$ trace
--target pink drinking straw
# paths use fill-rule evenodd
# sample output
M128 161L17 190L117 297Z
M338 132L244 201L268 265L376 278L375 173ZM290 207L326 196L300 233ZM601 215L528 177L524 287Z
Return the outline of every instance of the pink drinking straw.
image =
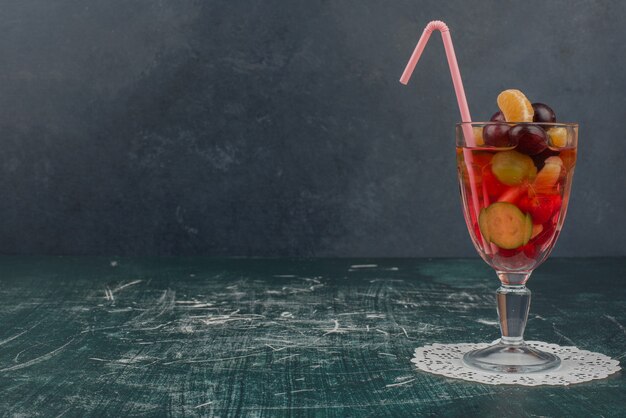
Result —
M463 85L450 34L449 29L445 23L441 21L431 21L425 28L407 65L400 79L401 84L407 84L423 51L430 37L431 33L435 30L439 30L441 33L453 83L461 116L462 122L471 122L471 118L464 90ZM463 127L465 139L470 142L467 144L471 147L475 146L474 136L471 125L465 123Z
M471 118L455 53L448 26L443 21L431 21L425 28L410 58L400 79L401 84L407 84L424 49L433 31L439 30L441 33L459 108L462 122L471 122ZM468 173L476 221L478 221L480 207L479 209L478 198L473 167L473 159L470 151L464 147L463 152ZM470 147L476 146L472 126L468 123L463 123L462 128L466 143ZM485 251L489 254L489 245L485 245Z

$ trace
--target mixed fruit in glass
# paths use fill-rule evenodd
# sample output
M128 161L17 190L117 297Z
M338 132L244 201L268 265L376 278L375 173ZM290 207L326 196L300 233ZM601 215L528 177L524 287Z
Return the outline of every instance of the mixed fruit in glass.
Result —
M529 271L538 266L549 254L560 231L564 219L576 157L576 129L574 125L557 123L555 112L547 105L540 103L531 103L520 90L505 90L498 96L497 101L500 110L493 115L489 124L472 124L473 146L468 146L468 139L462 144L457 144L457 159L465 217L474 243L482 257L497 270L516 271Z

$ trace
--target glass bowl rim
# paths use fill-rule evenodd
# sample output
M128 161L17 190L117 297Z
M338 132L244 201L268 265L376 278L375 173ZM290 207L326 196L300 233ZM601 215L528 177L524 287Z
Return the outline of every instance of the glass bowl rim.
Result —
M476 121L471 122L457 122L456 125L458 127L479 125L483 126L490 125L511 124L516 125L534 125L550 127L566 127L579 128L579 123L563 122L510 122L488 121L484 122Z

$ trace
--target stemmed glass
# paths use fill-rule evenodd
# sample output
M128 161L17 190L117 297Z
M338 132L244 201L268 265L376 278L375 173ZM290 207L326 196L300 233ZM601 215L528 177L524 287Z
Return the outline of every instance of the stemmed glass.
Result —
M499 342L488 347L467 353L462 361L468 366L490 371L514 373L528 373L548 370L559 366L560 360L557 356L535 349L524 342L523 336L529 312L531 293L525 285L532 273L549 255L561 230L566 214L576 159L578 130L578 124L552 123L515 124L541 128L547 132L548 142L539 153L525 152L511 139L495 146L483 145L482 136L484 130L501 128L502 124L490 122L478 123L459 123L456 127L457 163L464 216L473 243L481 257L496 271L501 283L496 295L501 334ZM475 137L465 141L469 132Z

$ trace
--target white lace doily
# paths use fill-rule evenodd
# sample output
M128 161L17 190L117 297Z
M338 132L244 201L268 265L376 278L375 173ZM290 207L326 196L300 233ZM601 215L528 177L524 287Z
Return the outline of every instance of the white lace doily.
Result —
M579 349L572 346L564 346L528 340L527 344L540 350L555 354L561 359L561 365L556 369L546 372L541 372L521 374L509 374L476 370L466 367L462 362L463 355L472 350L484 348L490 345L485 343L475 344L470 343L454 344L434 344L421 347L416 349L412 361L419 370L447 377L488 384L513 384L529 386L548 385L567 385L605 378L621 369L618 361L602 354Z

